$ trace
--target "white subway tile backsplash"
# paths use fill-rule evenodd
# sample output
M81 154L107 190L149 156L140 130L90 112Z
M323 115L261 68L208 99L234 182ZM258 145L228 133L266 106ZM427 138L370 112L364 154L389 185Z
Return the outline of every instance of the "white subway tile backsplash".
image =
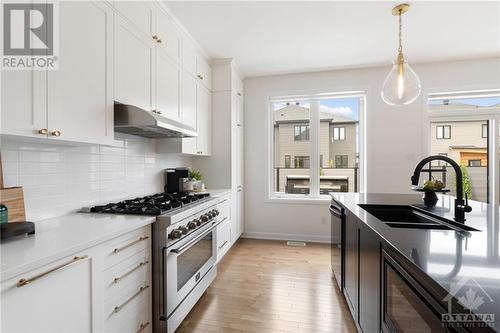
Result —
M112 146L87 145L81 146L72 146L39 142L19 142L11 138L2 140L1 152L4 181L5 186L23 186L27 218L32 221L58 216L77 211L83 207L164 191L163 168L180 166L191 166L191 158L178 154L155 154L155 140L119 134Z

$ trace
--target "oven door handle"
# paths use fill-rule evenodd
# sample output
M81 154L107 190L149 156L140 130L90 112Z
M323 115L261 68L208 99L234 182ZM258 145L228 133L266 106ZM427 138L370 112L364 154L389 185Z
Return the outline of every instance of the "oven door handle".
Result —
M214 228L227 219L226 216L225 218L218 222L214 222L212 226L189 242L178 248L175 248L169 251L179 255L181 254L192 246L211 232L212 232Z

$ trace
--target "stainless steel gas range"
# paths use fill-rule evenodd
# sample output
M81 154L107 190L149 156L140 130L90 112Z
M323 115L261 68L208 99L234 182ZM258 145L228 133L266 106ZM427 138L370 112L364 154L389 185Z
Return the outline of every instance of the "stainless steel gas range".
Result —
M166 194L160 194L99 206L92 207L90 212L157 215L156 221L152 226L153 292L153 326L154 332L169 333L174 332L214 279L216 275L216 228L218 224L223 222L216 208L218 200L206 195Z

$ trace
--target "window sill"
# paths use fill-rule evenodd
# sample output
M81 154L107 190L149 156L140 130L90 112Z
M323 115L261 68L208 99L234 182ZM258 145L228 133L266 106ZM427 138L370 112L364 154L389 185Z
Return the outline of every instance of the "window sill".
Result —
M267 203L288 204L311 204L324 205L330 203L332 197L328 196L312 197L298 197L278 196L270 196L266 201Z

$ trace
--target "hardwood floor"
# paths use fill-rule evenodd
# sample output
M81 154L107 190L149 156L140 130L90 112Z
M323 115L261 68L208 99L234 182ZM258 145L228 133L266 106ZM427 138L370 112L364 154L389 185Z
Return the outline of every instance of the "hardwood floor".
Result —
M218 265L218 276L212 285L195 306L178 329L176 333L199 332L207 333L218 332L257 332L261 333L282 332L357 332L344 299L331 276L331 253L329 245L315 244L308 243L306 247L287 246L284 241L273 241L240 239Z

